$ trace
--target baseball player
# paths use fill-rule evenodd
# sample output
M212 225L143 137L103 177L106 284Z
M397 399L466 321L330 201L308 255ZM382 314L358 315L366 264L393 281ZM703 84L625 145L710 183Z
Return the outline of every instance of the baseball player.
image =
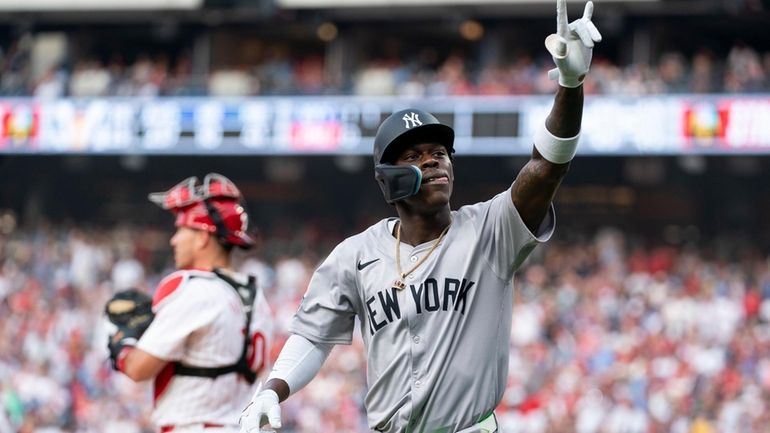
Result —
M379 126L374 145L375 176L387 201L395 206L398 218L387 218L339 244L314 273L302 302L290 326L290 335L264 387L257 391L241 416L242 432L256 432L264 425L279 429L281 422L279 403L303 387L315 376L334 344L350 344L356 316L360 322L367 355L368 390L365 401L369 427L376 432L401 433L497 432L494 410L502 398L507 378L513 299L512 276L535 246L551 237L555 221L552 199L575 153L581 125L583 100L582 83L589 68L593 45L602 38L591 20L593 4L588 1L583 17L568 24L565 0L557 0L557 32L546 39L546 45L557 66L549 75L560 83L552 110L535 139L532 158L519 173L511 186L491 199L452 211L449 204L453 186L453 130L425 111L410 108L392 114Z
M241 203L241 193L231 181L222 175L210 173L199 186L195 177L188 178L166 192L149 194L150 200L175 214L177 231L171 239L177 271L162 280L151 299L135 289L118 293L107 303L106 313L115 330L108 344L114 368L136 381L154 379L154 409L152 417L162 432L190 433L238 432L238 415L251 395L256 376L265 369L272 330L271 313L264 296L257 288L255 278L230 271L230 254L234 247L251 248L255 242L247 233L248 217Z

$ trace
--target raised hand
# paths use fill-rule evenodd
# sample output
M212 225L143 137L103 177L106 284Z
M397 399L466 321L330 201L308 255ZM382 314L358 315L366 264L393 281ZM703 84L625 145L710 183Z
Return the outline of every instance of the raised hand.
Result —
M594 7L592 0L586 3L583 16L571 23L568 22L566 0L557 0L557 32L546 37L545 44L557 67L549 71L549 78L558 80L560 85L573 88L581 85L590 67L593 46L596 42L600 42L602 38L598 30L591 20Z

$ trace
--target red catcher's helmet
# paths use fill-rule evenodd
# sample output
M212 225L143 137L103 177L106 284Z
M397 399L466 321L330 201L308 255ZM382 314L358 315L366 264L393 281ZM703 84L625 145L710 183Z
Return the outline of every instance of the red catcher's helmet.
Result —
M248 215L242 205L242 195L234 183L224 176L216 173L210 173L205 176L202 184L198 186L198 179L194 176L184 180L166 192L150 193L148 199L161 207L174 213L176 217L175 227L185 227L207 231L215 235L224 243L247 249L255 245L254 239L247 234L248 224Z

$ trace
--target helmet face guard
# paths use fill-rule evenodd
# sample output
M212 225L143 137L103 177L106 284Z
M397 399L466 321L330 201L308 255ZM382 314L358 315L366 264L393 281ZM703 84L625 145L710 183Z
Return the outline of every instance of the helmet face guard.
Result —
M417 109L406 109L394 113L384 120L379 128L375 139L373 153L375 168L375 178L382 191L387 202L391 204L417 194L422 181L422 175L420 169L411 165L397 166L393 164L401 152L410 145L429 142L443 144L449 154L453 153L454 132L452 128L439 122L433 115L425 111Z
M422 182L422 172L416 167L412 165L407 165L399 166L387 164L377 164L375 167L375 178L380 186L387 202L391 204L417 194Z
M148 198L162 208L172 212L176 215L175 226L180 227L186 227L206 231L216 235L221 242L247 249L255 245L254 239L247 234L248 224L248 216L242 204L242 195L234 183L224 176L216 173L209 173L204 179L203 183L199 185L197 177L191 177L184 180L166 192L153 193L149 194Z

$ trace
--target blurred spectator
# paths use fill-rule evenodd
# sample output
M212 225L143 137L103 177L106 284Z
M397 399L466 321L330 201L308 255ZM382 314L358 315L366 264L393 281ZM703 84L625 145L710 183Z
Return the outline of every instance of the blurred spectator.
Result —
M43 75L38 81L34 88L33 95L35 98L44 99L54 99L62 97L66 95L67 76L66 72L60 67L57 65L52 67L47 71Z
M437 72L436 80L427 87L428 94L432 96L458 96L467 95L475 93L472 85L466 76L466 70L465 59L461 56L457 54L452 54L442 63Z
M535 88L534 84L540 71L535 62L529 55L524 54L517 57L514 63L510 68L509 73L510 93L515 94L530 94L535 93Z
M484 66L483 66L479 74L479 79L478 94L483 95L502 95L507 94L509 90L505 83L505 71L501 66L494 64L489 64Z
M29 84L28 80L30 76L30 51L32 44L32 34L26 33L19 38L11 42L8 48L0 59L0 94L11 96L19 96L28 94L29 90Z
M214 96L245 96L255 93L255 83L248 74L242 71L230 69L214 71L209 79L208 88L208 94Z
M260 83L263 94L272 94L285 95L294 92L293 81L293 74L287 50L283 46L271 44L268 48L265 60L260 64L256 66L256 75Z
M165 88L166 81L168 74L168 64L165 56L154 60L147 56L141 56L127 71L128 76L119 82L117 93L122 96L141 96L148 97L159 96Z
M665 53L661 58L658 67L658 74L663 87L661 93L682 93L688 91L685 60L681 54L677 53Z
M756 92L765 90L765 73L757 51L740 43L732 47L728 55L726 69L724 77L724 89L729 92Z
M358 96L378 96L391 95L395 94L396 87L396 83L393 70L389 68L381 62L375 61L370 63L359 71L356 75L354 87L354 94Z
M198 96L206 94L206 88L203 78L193 74L193 70L192 61L188 53L183 53L177 60L170 73L166 82L164 95L169 96Z
M112 79L108 70L102 67L99 62L92 60L77 63L74 69L69 85L69 92L72 97L84 97L107 96Z
M712 52L706 48L701 48L695 54L693 58L692 63L690 92L695 93L712 93L717 91L720 87L718 80L716 68Z
M324 69L324 63L323 58L319 55L310 55L299 60L295 66L294 75L294 81L298 93L305 95L313 95L320 94L332 91L332 87L327 84L328 83Z

